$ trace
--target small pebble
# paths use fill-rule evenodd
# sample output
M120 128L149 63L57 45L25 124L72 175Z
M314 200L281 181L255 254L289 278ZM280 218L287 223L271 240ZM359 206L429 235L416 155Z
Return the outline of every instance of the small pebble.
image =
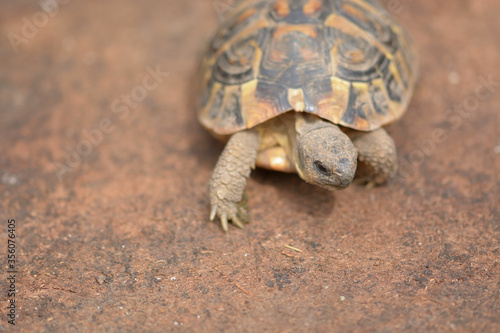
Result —
M107 277L103 275L99 275L95 277L96 280L99 285L101 285L105 282L106 278Z

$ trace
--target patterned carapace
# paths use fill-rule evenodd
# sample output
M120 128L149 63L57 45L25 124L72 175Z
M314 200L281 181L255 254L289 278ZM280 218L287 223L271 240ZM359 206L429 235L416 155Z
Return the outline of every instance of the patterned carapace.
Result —
M207 55L202 66L202 90L200 120L213 133L221 135L231 134L247 128L251 128L288 111L309 112L334 123L358 130L367 131L376 129L397 119L406 109L414 88L417 64L413 47L405 31L391 19L386 11L374 0L244 0L237 3L211 42Z

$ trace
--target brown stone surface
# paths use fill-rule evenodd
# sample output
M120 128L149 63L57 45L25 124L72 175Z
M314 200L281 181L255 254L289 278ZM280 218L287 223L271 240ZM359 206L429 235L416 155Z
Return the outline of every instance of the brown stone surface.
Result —
M421 63L421 80L409 110L402 120L390 128L403 161L399 181L370 191L358 186L333 194L305 184L297 176L257 170L248 182L252 222L243 232L233 227L225 235L218 224L209 223L208 180L222 147L198 125L192 105L195 63L218 19L216 8L224 7L224 0L206 1L64 1L56 15L44 21L36 0L0 3L0 159L1 259L6 272L7 218L17 220L17 329L23 331L271 331L395 331L500 331L500 192L500 85L480 92L484 98L480 102L474 96L482 77L500 81L500 2L496 0L468 1L391 1L396 16L408 27L418 45ZM130 107L119 100L123 94L139 93L149 66L170 74L138 104ZM30 36L14 51L7 36L12 32L22 36L22 26L35 20L39 26L36 31L24 30ZM7 282L2 278L0 331L10 330L5 313ZM58 177L56 170L69 161L71 168ZM84 131L95 134L95 144L89 145ZM78 149L86 155L80 160L71 153ZM468 103L469 109L451 108L458 103ZM285 244L299 248L303 252L290 251Z

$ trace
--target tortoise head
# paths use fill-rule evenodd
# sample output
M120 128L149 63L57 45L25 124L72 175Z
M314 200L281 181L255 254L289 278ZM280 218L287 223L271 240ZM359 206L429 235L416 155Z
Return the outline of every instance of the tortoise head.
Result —
M305 125L305 131L297 131L297 137L295 157L296 168L301 178L310 183L332 191L346 188L352 183L357 166L357 151L349 137L340 130L338 126L332 124L324 121L319 120L321 124L308 129Z

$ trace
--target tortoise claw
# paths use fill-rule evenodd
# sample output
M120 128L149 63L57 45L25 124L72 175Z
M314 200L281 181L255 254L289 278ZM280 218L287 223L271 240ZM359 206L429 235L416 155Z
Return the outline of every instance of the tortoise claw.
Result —
M221 224L224 231L227 232L228 230L228 223L227 214L225 213L224 212L221 216Z
M216 207L215 205L211 207L210 220L211 221L213 221L216 216L217 210L217 205Z
M236 227L240 229L244 229L244 224L250 223L248 214L247 203L248 200L245 192L242 199L239 203L221 202L212 203L209 217L211 222L217 218L219 218L223 230L227 232L229 228L229 223L231 223Z
M366 190L370 190L374 188L375 186L376 188L376 182L374 181L370 181L366 183L365 188Z
M233 224L237 227L241 229L244 229L244 227L242 223L238 217L235 216L231 218Z

